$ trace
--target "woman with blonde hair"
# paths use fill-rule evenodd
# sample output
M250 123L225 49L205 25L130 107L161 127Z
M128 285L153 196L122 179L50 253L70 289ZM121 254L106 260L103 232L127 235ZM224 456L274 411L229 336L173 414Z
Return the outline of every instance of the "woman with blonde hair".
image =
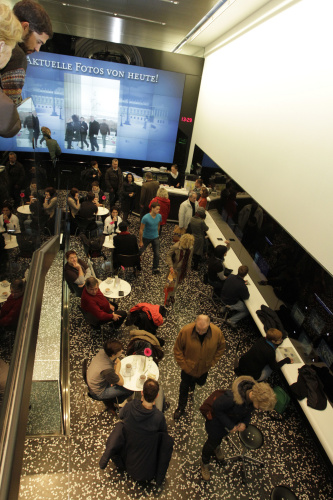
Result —
M178 284L182 282L191 267L194 243L194 236L190 234L185 234L181 236L180 240L171 247L166 257L166 262L169 267L169 271L168 276L172 275L174 279L174 284L173 289L169 291L165 305L168 306L174 303L175 299L174 299L178 285Z
M0 70L4 68L10 60L12 53L12 51L18 41L19 42L22 38L22 34L23 32L21 24L8 6L4 4L0 4ZM0 113L1 117L0 130L0 136L5 137L13 137L19 132L21 125L19 115L12 100L4 94L0 88Z
M170 203L168 191L164 187L160 187L157 192L156 197L154 197L151 201L149 205L150 209L153 202L158 202L160 206L160 215L162 216L162 220L160 224L160 230L159 234L161 234L162 226L166 224L169 215L170 209Z

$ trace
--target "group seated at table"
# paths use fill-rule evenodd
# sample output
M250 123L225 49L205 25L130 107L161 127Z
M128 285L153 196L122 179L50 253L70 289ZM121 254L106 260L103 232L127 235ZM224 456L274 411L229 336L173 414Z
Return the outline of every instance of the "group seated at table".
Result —
M114 302L110 302L99 289L99 283L97 279L91 276L90 278L86 279L81 298L81 308L86 313L85 317L90 324L98 326L103 324L112 322L115 328L119 328L126 318L127 314L126 312L118 309L118 305Z
M160 389L157 381L149 379L143 384L142 401L136 399L126 404L121 410L119 416L122 421L116 424L107 441L105 451L100 461L100 469L105 469L110 459L122 470L126 470L134 480L143 481L155 479L158 486L162 484L168 468L173 449L173 439L168 433L165 418L162 412L156 408L155 403Z
M25 287L25 282L21 279L16 279L11 283L10 288L10 294L6 301L3 304L0 311L0 329L16 330L22 305Z

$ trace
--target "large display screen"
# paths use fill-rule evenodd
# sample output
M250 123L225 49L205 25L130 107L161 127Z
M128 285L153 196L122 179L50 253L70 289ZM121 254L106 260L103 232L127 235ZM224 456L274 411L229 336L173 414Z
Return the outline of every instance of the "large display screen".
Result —
M40 127L47 126L52 132L52 138L57 140L63 152L86 155L93 155L171 163L173 159L185 79L184 74L151 69L147 68L48 53L41 53L28 56L28 66L22 98L32 97L37 113L21 112L22 128L18 135L11 139L0 139L0 150L31 151L33 139L38 150L47 152L45 142L41 143L42 135L37 133Z

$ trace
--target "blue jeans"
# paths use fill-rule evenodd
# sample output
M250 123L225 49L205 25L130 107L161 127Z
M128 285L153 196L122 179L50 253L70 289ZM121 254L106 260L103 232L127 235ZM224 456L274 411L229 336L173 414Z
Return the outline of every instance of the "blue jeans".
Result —
M236 314L235 314L230 317L230 323L231 321L234 325L235 324L249 314L248 310L245 304L242 300L240 300L235 304L230 306L231 311L237 311Z
M153 270L158 269L159 263L159 253L160 245L159 238L151 239L143 238L143 246L141 250L141 254L143 254L146 249L149 245L150 243L152 244L153 254Z
M89 390L90 394L95 398L98 400L108 400L117 398L122 401L123 401L133 394L133 392L123 387L118 385L113 385L115 386L110 386L108 387L99 395L94 394L93 392Z

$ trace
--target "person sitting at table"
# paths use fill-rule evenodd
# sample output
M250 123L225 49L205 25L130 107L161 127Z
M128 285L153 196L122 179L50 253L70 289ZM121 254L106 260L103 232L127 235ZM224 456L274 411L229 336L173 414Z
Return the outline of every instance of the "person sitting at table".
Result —
M7 329L15 330L17 326L22 305L25 286L25 282L21 279L16 279L10 286L11 293L7 299L2 306L0 313L0 328Z
M225 267L224 262L225 256L230 247L230 242L227 240L225 240L226 245L217 245L214 249L213 254L210 258L208 264L208 282L214 289L218 294L220 292L223 286L226 279L225 272Z
M77 296L81 296L85 281L87 279L91 277L91 272L90 267L77 257L77 253L73 250L68 250L65 255L67 261L64 267L64 274L66 282L69 284L70 289L74 290Z
M114 258L114 267L117 268L121 264L118 257L119 255L132 256L137 256L134 266L137 271L141 271L140 255L139 250L138 244L136 236L128 232L128 227L126 222L121 221L118 228L120 232L116 234L113 241L114 247L113 260Z
M31 202L31 198L38 192L37 187L37 180L34 178L33 180L32 178L29 186L24 192L25 204L29 205Z
M99 186L99 182L98 181L94 181L92 184L92 191L94 195L94 203L95 203L97 207L103 206L103 203L105 203L105 199L102 198L106 195L104 195L104 191L101 190Z
M235 369L236 375L247 375L251 376L259 382L265 380L270 376L272 372L280 368L287 363L289 364L294 362L291 358L287 357L278 362L276 360L276 349L283 341L283 335L281 331L271 327L267 332L265 337L258 339L254 344L239 360L239 366Z
M177 164L173 164L171 167L168 182L169 186L176 188L182 188L184 183L184 181L183 177L179 172Z
M93 219L93 217L97 214L98 210L98 208L94 202L95 198L95 196L93 192L88 192L86 198L81 204L80 208L77 215L82 219Z
M0 233L8 233L4 235L4 239L8 239L11 233L21 233L18 217L14 214L12 212L13 209L11 204L5 202L2 207L2 212L0 216Z
M244 301L248 299L250 295L244 278L248 272L248 266L239 266L238 275L230 274L226 280L222 289L221 298L226 305L224 310L228 309L237 312L226 321L231 327L235 327L237 322L246 317L249 313Z
M160 224L159 235L161 235L162 228L166 223L169 215L170 209L170 203L168 191L163 187L160 187L157 192L156 197L154 197L151 201L149 205L149 209L151 209L151 205L153 202L157 202L160 206L160 212L159 212L162 217L162 220Z
M55 213L57 205L57 198L56 191L53 187L49 187L44 190L45 194L45 196L43 204L43 209L44 213L48 218L48 219L45 224L52 234L54 231L54 221Z
M120 411L119 416L122 421L116 424L107 441L105 451L99 463L101 469L105 469L110 459L121 469L125 470L135 481L148 481L155 478L158 487L162 484L169 465L173 449L173 438L168 434L165 418L162 412L156 408L155 402L160 390L158 382L152 379L147 379L143 386L141 401L135 399L125 405Z
M113 206L111 209L111 215L106 218L104 224L104 229L103 234L112 234L119 233L120 231L119 226L122 221L122 219L119 215L119 211L118 211L117 207Z
M76 219L75 218L79 211L81 206L80 201L79 195L79 191L77 188L73 187L70 191L67 200L68 205L72 219Z
M206 187L202 187L200 191L200 196L198 200L199 207L206 209L207 204L208 192L207 188Z
M133 394L133 392L123 387L124 383L124 379L120 373L121 363L119 358L123 353L123 346L118 340L105 340L103 347L92 359L87 371L87 383L90 393L94 399L105 401L116 400L116 398L120 404L122 402ZM109 408L114 409L114 402L110 402L108 405Z
M190 191L188 195L188 199L181 203L180 205L178 217L179 219L179 225L180 229L187 228L189 223L191 219L196 213L199 206L197 201L197 196L194 191Z
M99 283L97 279L92 276L85 281L85 285L82 292L81 301L81 307L84 311L92 316L94 320L97 320L99 324L104 324L112 321L116 329L120 327L126 318L127 314L125 311L117 310L117 303L110 303L106 297L102 293L99 289Z

